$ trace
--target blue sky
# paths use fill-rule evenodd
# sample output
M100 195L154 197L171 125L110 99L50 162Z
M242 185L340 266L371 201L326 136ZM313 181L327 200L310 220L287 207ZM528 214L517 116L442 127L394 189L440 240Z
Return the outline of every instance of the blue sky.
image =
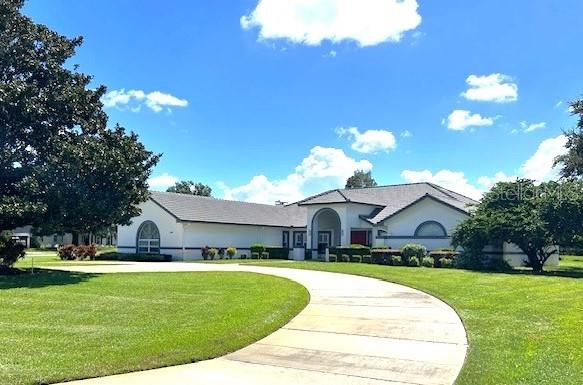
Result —
M552 178L551 160L564 149L562 130L574 126L576 120L568 114L567 102L581 96L583 82L581 41L583 37L578 18L583 12L583 2L576 0L481 1L313 0L169 1L105 0L97 2L29 0L24 10L27 15L67 36L84 35L84 43L72 61L110 91L104 100L112 125L117 122L137 133L149 149L164 154L153 174L152 189L164 189L175 179L191 179L212 185L216 197L271 203L276 199L291 201L330 188L340 187L355 168L371 169L379 185L429 180L476 198L495 181L522 176L540 180Z

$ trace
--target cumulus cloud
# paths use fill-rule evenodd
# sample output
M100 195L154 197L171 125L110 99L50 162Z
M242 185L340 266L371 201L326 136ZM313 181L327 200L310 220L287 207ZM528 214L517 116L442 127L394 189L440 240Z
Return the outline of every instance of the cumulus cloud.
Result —
M164 174L154 177L148 179L148 184L151 189L156 190L164 190L173 185L178 181L178 178L167 173L162 173Z
M156 113L162 111L165 107L169 112L171 111L170 107L184 107L188 106L188 101L163 92L157 91L146 93L142 90L130 90L120 89L118 90L113 90L106 93L101 100L105 108L111 108L113 107L130 109L133 112L137 112L141 110L142 105L145 105Z
M471 75L465 80L469 88L460 95L469 100L476 101L483 101L500 103L513 102L518 99L518 88L517 84L512 82L512 78L506 75L497 73L481 76L475 75Z
M518 178L526 178L541 182L556 179L559 171L553 166L553 162L556 156L563 154L567 151L565 147L567 139L563 134L559 136L542 141L533 155L522 164L518 171L517 175L508 175L501 171L497 172L494 176L482 176L478 178L475 184L469 181L463 172L444 169L434 173L428 170L421 170L417 171L409 170L405 170L401 173L401 177L408 182L431 182L442 186L475 199L478 199L497 182L506 181L512 181Z
M567 150L565 147L567 140L566 135L560 135L556 137L547 139L541 142L536 151L521 167L520 170L521 175L526 178L538 181L544 181L557 178L558 170L553 165L554 159L559 155L564 154Z
M351 147L355 151L368 154L374 154L382 151L387 152L396 148L396 140L394 135L392 132L384 130L368 130L362 133L361 133L357 127L346 128L340 127L336 129L337 134L341 136L347 135L348 138L353 141Z
M469 182L463 172L453 171L447 169L443 169L434 174L428 170L415 171L411 170L405 170L401 173L401 177L408 182L412 183L425 182L430 182L475 199L479 199L481 196L483 191Z
M418 5L416 0L368 0L364 1L344 0L298 0L292 1L270 0L260 0L254 10L249 14L241 17L240 22L243 29L259 28L259 39L286 39L294 43L310 45L320 45L324 39L336 43L346 40L356 41L360 46L373 46L387 41L399 42L405 32L413 30L419 26L422 19L418 12Z
M223 184L222 188L225 199L271 204L278 200L289 202L297 201L307 196L327 190L344 186L347 178L351 176L355 170L361 170L368 171L372 169L372 164L366 160L356 160L349 157L340 149L316 146L310 152L295 169L292 173L282 179L271 180L265 175L256 175L246 184L231 188Z
M495 118L491 117L483 117L477 113L473 113L467 110L454 110L447 118L442 120L442 124L447 125L447 129L458 131L464 131L467 127L489 126L493 125Z
M529 123L525 121L521 121L520 124L524 132L527 133L542 129L546 127L546 122L530 123Z

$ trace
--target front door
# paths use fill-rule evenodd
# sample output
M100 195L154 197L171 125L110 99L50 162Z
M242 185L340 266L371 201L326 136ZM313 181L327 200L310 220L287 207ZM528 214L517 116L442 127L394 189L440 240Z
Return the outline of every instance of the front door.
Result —
M330 247L331 236L331 232L329 231L319 231L318 234L318 254L321 255L325 254L325 252L326 248Z

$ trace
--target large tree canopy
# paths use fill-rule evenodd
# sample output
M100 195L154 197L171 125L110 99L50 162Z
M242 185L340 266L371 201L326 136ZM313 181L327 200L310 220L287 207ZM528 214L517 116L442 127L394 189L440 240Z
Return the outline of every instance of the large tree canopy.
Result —
M210 197L212 193L211 187L202 183L196 183L191 180L186 181L179 181L175 183L175 185L168 188L167 191L168 192L187 194Z
M556 250L556 245L569 245L578 240L579 235L583 233L583 183L578 181L550 182L537 185L531 180L524 179L513 182L500 182L484 195L479 204L475 206L470 218L458 225L452 236L452 243L474 253L481 253L486 245L498 246L505 242L515 243L527 256L530 266L537 272L542 271L546 261Z
M345 188L349 189L352 188L356 188L373 187L377 186L377 183L372 176L371 171L366 172L362 170L356 170L353 175L347 179L346 183Z
M559 156L555 159L555 165L561 166L560 174L562 178L571 179L579 179L583 178L583 98L570 103L571 110L574 115L578 115L579 119L576 128L566 132L567 140L566 147L568 151L564 154Z
M23 0L2 0L0 7L0 231L28 224L61 231L86 231L118 223L128 223L138 212L135 206L147 198L147 179L159 156L147 151L134 134L128 134L119 126L112 130L106 127L107 118L100 100L105 91L105 87L90 88L91 77L78 71L77 67L70 68L65 64L74 54L82 39L64 37L22 15Z

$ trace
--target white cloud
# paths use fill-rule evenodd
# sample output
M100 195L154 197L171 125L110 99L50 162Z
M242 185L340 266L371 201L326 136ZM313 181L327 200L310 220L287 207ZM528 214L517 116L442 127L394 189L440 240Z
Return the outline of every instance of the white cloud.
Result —
M512 77L498 73L481 76L475 75L471 75L465 80L469 87L466 91L461 94L464 97L469 100L495 102L500 103L517 101L518 95L518 88L517 84L512 82Z
M481 196L483 191L471 184L465 176L463 172L452 171L447 169L443 169L434 174L428 170L417 171L409 170L405 170L401 173L401 177L408 182L412 183L425 182L430 182L449 189L456 192L470 197L474 199L479 199Z
M517 175L508 175L501 171L497 172L493 177L485 176L478 177L476 184L471 183L467 178L463 172L444 169L437 172L435 174L428 170L412 171L414 170L405 170L401 173L401 177L408 182L431 182L473 198L478 199L497 182L508 181L512 181L518 178L526 178L541 182L551 180L556 178L558 174L557 169L553 167L553 162L556 156L563 154L567 151L565 147L567 139L563 134L559 136L542 141L534 154L527 160L522 165L519 169Z
M394 135L392 132L384 130L368 130L363 133L360 132L357 127L344 128L340 127L336 129L337 134L341 136L346 135L353 141L351 148L355 151L368 154L381 152L382 151L388 152L396 148L396 140Z
M154 177L148 179L148 184L151 189L158 190L164 190L169 187L174 185L178 180L178 178L167 173L162 173L164 174Z
M310 150L309 155L297 166L293 172L283 179L271 180L264 175L254 176L248 183L241 186L230 188L223 184L221 185L225 199L238 200L259 203L273 204L277 200L288 202L297 201L309 195L315 194L330 189L344 187L347 178L359 169L366 171L372 170L372 164L366 160L356 160L349 157L340 149L317 146Z
M563 105L563 101L561 100L560 100L555 104L555 108L558 108Z
M248 15L242 16L240 20L243 29L259 28L259 39L286 39L294 43L299 43L309 45L320 45L323 40L328 40L335 44L345 40L354 40L361 46L372 46L388 41L399 42L405 32L413 30L419 26L422 19L417 11L418 5L416 0L368 0L364 1L344 0L296 0L292 1L270 0L260 0L254 10Z
M529 123L525 121L523 121L519 123L523 129L524 132L527 133L535 131L539 129L542 129L546 127L546 122L533 123Z
M400 135L403 138L408 138L413 136L412 132L408 130L405 130L401 132Z
M463 131L469 127L485 126L489 126L493 125L495 118L487 117L483 117L477 113L472 113L467 110L454 110L447 118L442 120L442 124L447 124L448 129L459 131Z
M565 135L560 135L556 137L547 139L541 142L536 151L520 168L520 174L525 178L532 179L536 181L544 181L556 178L558 174L557 169L553 167L553 163L556 156L563 154L567 151L565 147L567 139Z
M155 91L147 93L141 90L129 90L121 89L119 90L113 90L106 93L101 100L105 108L117 107L118 108L128 108L133 112L139 112L143 104L156 113L162 111L165 107L169 112L171 111L169 107L184 107L188 106L188 101L184 99L181 99L169 94L163 93L159 91Z

